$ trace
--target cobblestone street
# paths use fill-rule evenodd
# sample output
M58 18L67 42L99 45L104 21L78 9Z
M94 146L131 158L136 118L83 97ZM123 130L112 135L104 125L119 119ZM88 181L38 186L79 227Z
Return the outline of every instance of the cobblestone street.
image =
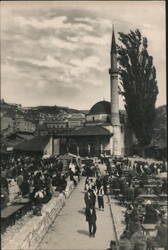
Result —
M105 207L105 211L103 212L98 210L96 203L97 219L97 232L95 238L90 238L88 234L88 225L86 221L84 212L85 208L84 199L84 184L85 178L82 179L74 191L71 196L66 202L65 206L60 213L56 218L53 224L37 249L43 250L41 249L60 249L58 250L65 249L71 250L78 249L101 249L103 250L109 247L110 240L114 240L115 239L109 205L108 202L107 197L104 197Z

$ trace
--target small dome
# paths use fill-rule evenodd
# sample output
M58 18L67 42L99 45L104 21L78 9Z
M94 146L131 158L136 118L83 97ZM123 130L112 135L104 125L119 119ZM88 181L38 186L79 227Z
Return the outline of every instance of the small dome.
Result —
M89 112L90 115L99 114L111 114L110 102L105 101L101 101L99 102L92 106L92 107Z

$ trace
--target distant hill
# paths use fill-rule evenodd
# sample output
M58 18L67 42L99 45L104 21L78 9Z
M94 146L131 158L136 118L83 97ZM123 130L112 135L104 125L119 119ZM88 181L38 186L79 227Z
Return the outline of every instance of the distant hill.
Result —
M56 113L58 114L64 112L68 114L75 113L81 113L86 114L90 111L88 110L83 110L73 109L68 107L58 106L54 105L56 106L38 106L30 109L35 109L39 111L39 112L46 113L51 113L49 114Z
M79 113L80 111L76 109L72 109L67 107L55 106L39 106L35 107L35 109L42 113L52 114L56 114L63 113L63 112L68 114L73 113ZM34 109L33 107L32 109Z
M29 117L31 114L32 113L36 115L40 113L47 115L47 114L57 116L57 115L66 114L78 113L82 113L84 114L88 112L87 110L79 110L67 107L60 106L54 105L56 106L44 106L28 107L24 108L20 106L22 105L12 104L6 103L5 101L1 101L0 104L1 108L1 112L8 116L13 117L17 114L19 114L21 115L25 113L25 109Z

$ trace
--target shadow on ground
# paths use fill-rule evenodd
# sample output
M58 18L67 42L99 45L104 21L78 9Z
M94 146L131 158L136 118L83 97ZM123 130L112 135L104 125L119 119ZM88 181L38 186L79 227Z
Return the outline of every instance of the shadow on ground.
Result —
M69 214L70 213L66 213L64 214L58 214L57 217L59 217L68 216Z
M77 232L84 235L89 236L89 235L88 231L84 230L77 230Z
M78 210L78 213L80 213L85 215L85 210Z

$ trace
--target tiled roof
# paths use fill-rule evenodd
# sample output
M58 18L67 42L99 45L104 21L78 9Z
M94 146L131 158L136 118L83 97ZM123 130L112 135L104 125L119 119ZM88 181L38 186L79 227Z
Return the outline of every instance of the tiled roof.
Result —
M96 135L94 136L99 135L108 135L108 136L112 134L106 129L100 126L86 126L84 127L80 127L82 128L75 129L74 134L76 136L92 136Z
M46 135L48 136L37 136L30 140L26 141L23 142L18 145L13 149L21 151L25 151L32 152L30 151L37 152L43 151L43 150L49 141L50 137L50 136Z
M100 126L96 126L96 125L94 126L90 126L80 127L73 129L68 129L56 132L55 135L58 136L68 137L85 136L97 136L99 135L108 136L112 135L108 130Z

